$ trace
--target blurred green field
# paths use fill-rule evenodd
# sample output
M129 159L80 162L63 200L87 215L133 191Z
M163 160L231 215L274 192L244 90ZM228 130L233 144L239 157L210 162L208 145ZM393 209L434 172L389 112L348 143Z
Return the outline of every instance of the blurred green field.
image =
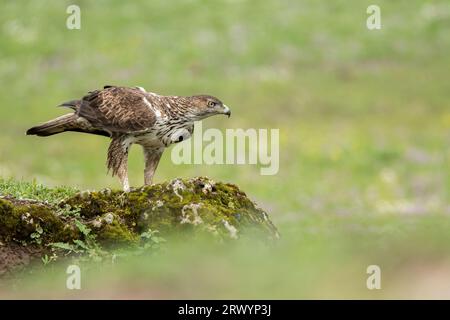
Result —
M50 186L66 185L80 189L120 188L118 181L106 175L105 161L108 139L73 133L62 134L45 139L25 136L25 129L66 112L54 106L107 84L141 86L155 93L184 95L207 93L221 98L234 111L231 119L217 117L203 122L203 128L280 128L280 172L273 176L260 176L258 167L247 165L174 165L170 160L170 151L165 153L155 176L156 182L179 177L206 175L216 180L236 183L268 212L284 237L274 248L253 248L251 244L216 250L201 242L173 245L165 254L123 262L108 271L91 268L82 291L75 293L66 290L64 265L34 276L13 291L0 291L0 297L19 296L46 297L233 298L405 298L450 297L450 122L450 4L446 1L376 1L381 8L382 30L370 31L366 28L366 8L375 1L289 1L284 0L262 1L226 0L216 1L75 1L81 8L81 30L68 30L65 26L66 8L73 1L2 1L0 13L0 177L41 183ZM134 147L130 159L131 185L142 185L143 160L139 147ZM366 287L366 269L369 264L378 264L383 271L382 290L369 291Z

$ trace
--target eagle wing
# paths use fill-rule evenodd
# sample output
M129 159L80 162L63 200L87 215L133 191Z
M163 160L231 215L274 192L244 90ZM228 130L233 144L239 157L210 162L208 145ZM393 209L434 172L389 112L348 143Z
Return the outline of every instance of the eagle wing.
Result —
M149 103L144 92L137 88L133 88L110 86L106 86L101 90L96 90L91 92L82 98L80 105L77 111L77 115L88 120L94 127L112 132L123 133L127 133L145 130L153 126L156 120L156 116Z

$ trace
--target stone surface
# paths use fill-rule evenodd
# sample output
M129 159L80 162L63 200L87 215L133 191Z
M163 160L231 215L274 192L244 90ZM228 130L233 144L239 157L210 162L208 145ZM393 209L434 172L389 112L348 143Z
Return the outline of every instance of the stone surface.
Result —
M94 192L84 191L53 206L45 203L29 200L19 200L9 197L0 197L0 254L5 255L0 261L0 274L8 271L16 265L24 266L33 258L48 251L50 243L71 243L75 240L82 240L85 236L80 228L80 222L89 229L99 244L105 248L127 245L132 246L140 246L142 232L158 230L160 236L168 239L172 236L182 237L209 236L218 241L233 241L246 236L254 236L270 241L279 238L277 230L270 220L266 212L259 208L235 184L217 183L207 178L199 177L191 179L179 179L134 190L128 193L106 189Z

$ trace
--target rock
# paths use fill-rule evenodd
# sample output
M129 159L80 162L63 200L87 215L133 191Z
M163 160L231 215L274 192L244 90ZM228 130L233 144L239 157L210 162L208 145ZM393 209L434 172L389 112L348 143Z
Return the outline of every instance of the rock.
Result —
M71 243L78 240L83 240L89 233L94 235L97 242L104 248L116 247L120 245L139 246L142 240L141 235L149 230L158 231L160 237L167 239L174 235L178 237L210 236L220 242L232 241L247 236L255 236L270 241L279 238L277 230L270 220L266 212L256 206L236 185L216 182L204 177L189 179L179 179L134 190L128 193L106 189L96 192L84 191L55 205L31 200L19 200L9 197L0 197L0 246L5 253L14 246L33 247L32 253L34 257L37 252L43 254L49 250L48 245L52 243ZM28 260L22 256L30 250L21 250L21 259L5 259L4 261L19 261L21 265ZM10 266L0 261L0 273L4 270L11 270Z

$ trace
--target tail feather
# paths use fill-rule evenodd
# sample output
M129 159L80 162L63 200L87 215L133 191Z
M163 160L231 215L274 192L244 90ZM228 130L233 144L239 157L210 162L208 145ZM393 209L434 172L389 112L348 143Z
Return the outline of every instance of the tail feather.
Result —
M41 125L33 127L27 130L26 134L29 135L45 136L49 136L66 131L77 128L77 121L76 123L77 116L73 113L67 114L54 119L49 121Z
M58 106L61 107L67 107L73 109L74 111L78 111L81 105L81 101L79 100L71 100L73 101L68 101L63 103Z

